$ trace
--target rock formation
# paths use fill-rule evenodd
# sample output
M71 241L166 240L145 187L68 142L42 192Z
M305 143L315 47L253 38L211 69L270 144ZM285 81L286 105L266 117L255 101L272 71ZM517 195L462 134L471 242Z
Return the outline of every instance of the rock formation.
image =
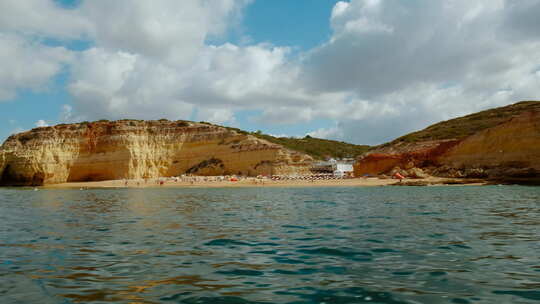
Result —
M526 112L510 121L468 137L442 155L438 160L443 170L439 169L443 173L446 168L461 170L467 177L489 177L504 180L515 181L540 178L540 112Z
M525 183L538 183L540 179L540 102L528 102L492 110L488 116L479 113L470 117L475 124L488 126L463 137L413 141L395 141L389 144L383 145L360 157L355 165L355 176L389 174L397 169L416 173L416 168L422 168L424 172L437 176L450 177L487 178L502 181ZM438 131L443 133L444 126L451 131L461 127L469 132L472 128L466 125L459 126L450 121L445 124L439 124ZM488 122L482 123L483 117L494 117L498 120L492 125ZM428 137L425 130L420 132L423 137ZM518 106L521 111L510 111ZM505 117L501 112L510 114Z
M186 173L201 175L218 175L237 174L255 176L261 174L300 174L307 173L312 160L308 155L285 149L281 146L227 128L204 123L165 120L153 121L122 120L113 122L103 121L89 123L65 124L49 127L36 128L30 131L10 136L0 149L0 185L37 185L81 181L94 181L120 179L156 178L162 176L176 176Z
M354 170L355 176L372 175L382 174L391 172L394 168L398 167L404 170L409 170L415 168L423 168L438 165L437 159L452 147L460 142L456 140L435 140L416 143L398 143L394 145L387 146L376 149L360 157L354 165Z

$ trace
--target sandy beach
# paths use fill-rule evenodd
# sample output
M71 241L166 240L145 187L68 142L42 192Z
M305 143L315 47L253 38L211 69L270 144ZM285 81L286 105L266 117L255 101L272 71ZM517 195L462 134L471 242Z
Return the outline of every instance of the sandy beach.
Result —
M115 180L91 182L76 182L47 185L42 188L49 189L82 188L217 188L270 187L363 187L386 186L397 184L400 181L394 179L366 178L337 179L333 180L317 180L313 181L305 180L277 180L250 178L246 178L235 181L226 180L224 181L204 180L203 177L189 181L178 180L178 181L162 179L162 184L156 179L146 181L142 180L127 180L127 185L125 180ZM405 179L401 182L406 185L420 185L422 184L431 186L452 185L483 185L484 183L477 180L454 180L443 178L431 177L423 179Z

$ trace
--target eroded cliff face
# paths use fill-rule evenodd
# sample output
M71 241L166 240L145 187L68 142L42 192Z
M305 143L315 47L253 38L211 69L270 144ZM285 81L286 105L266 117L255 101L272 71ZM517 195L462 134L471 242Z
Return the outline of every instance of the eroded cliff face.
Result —
M4 172L5 162L5 156L1 149L0 150L0 181L2 177L2 173Z
M119 179L155 178L162 176L176 176L186 173L205 175L239 174L252 176L262 174L303 174L308 172L312 159L307 155L285 149L281 146L219 126L183 121L146 121L124 120L111 122L105 121L54 126L35 129L9 137L0 149L0 184L9 185L36 185L80 181L93 181Z
M440 156L459 143L459 140L440 140L438 141L428 141L416 143L400 143L396 145L387 146L373 151L365 155L358 159L354 166L355 176L386 174L395 168L400 168L405 170L409 170L415 168L423 168L437 166L437 161Z
M488 129L466 138L457 145L451 148L438 159L438 163L444 167L465 170L471 169L482 170L486 176L497 178L540 178L540 112L527 112L501 125Z
M523 113L499 125L484 130L460 140L451 140L409 143L403 143L388 146L375 150L359 159L355 165L355 175L360 176L367 174L387 174L397 168L404 170L408 170L412 168L420 168L433 175L447 177L462 177L485 178L520 182L525 181L535 181L540 179L540 112L536 111Z

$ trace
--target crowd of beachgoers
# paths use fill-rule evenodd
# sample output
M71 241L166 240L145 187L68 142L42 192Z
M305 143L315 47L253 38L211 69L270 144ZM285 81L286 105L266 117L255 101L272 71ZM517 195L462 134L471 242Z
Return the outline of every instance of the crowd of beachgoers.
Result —
M263 184L269 181L312 181L335 180L348 179L352 177L348 176L342 176L331 174L314 174L310 175L276 175L268 176L260 175L255 177L236 175L209 176L184 175L173 177L163 177L152 179L129 180L125 179L121 181L126 186L146 186L154 184L157 185L162 185L178 183L187 184L212 183L235 182L250 182L254 184Z
M325 175L289 176L264 176L252 177L228 175L222 176L184 176L149 179L113 180L90 182L74 182L59 184L46 185L45 188L74 188L82 190L92 188L157 188L165 187L170 188L199 187L218 188L241 187L322 187L345 186L349 187L364 186L383 186L402 183L391 177L371 177L365 176L358 178L353 178ZM414 180L415 183L436 184L443 184L448 181L444 178L430 177L428 178ZM479 181L470 181L471 184L479 184Z

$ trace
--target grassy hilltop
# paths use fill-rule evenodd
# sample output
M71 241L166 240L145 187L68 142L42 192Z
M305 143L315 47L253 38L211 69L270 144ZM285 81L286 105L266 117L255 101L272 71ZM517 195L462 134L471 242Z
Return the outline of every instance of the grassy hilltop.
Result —
M324 159L325 157L340 158L355 158L369 150L370 146L364 145L357 145L339 141L330 140L315 138L308 136L301 138L278 137L257 133L251 133L253 135L271 142L274 143L279 144L289 149L299 151L307 154L316 159Z
M281 145L288 149L304 153L309 155L317 160L321 160L327 157L336 158L354 158L368 151L371 147L367 145L357 145L340 141L331 140L316 138L310 136L306 136L302 138L286 137L277 137L265 134L259 131L255 132L248 132L237 128L225 127L242 134L249 134L261 139L263 139L273 143ZM202 123L211 124L207 122L200 122Z
M437 123L422 130L405 135L396 139L389 143L383 145L383 146L405 142L410 143L433 140L457 139L461 139L474 134L480 131L499 125L524 112L529 111L540 111L540 101L523 101L511 105L487 110L461 117Z

